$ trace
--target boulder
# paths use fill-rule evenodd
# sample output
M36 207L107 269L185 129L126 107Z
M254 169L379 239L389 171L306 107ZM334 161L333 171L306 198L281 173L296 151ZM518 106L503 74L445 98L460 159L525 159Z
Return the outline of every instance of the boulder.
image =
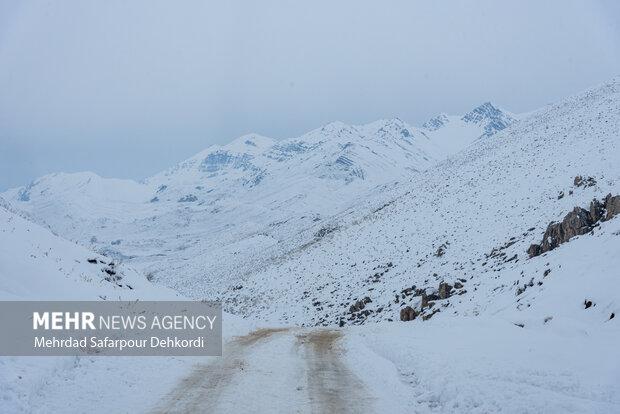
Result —
M408 306L400 310L400 317L401 321L409 321L413 320L417 317L418 313L412 308Z
M452 290L452 286L446 283L442 282L439 286L439 290L438 295L439 295L439 299L446 299L450 297L450 291Z

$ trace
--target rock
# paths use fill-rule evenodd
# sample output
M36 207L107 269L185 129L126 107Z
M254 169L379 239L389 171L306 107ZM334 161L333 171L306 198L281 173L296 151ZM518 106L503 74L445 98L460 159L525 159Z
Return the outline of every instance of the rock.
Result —
M354 305L350 306L349 311L351 313L359 312L360 311L364 309L366 304L372 302L372 301L369 297L365 297L363 300L359 300L354 303Z
M355 313L361 310L365 307L365 304L361 301L357 301L355 304L350 306L349 311L351 313Z
M611 194L608 194L605 199L605 205L606 215L604 220L608 220L617 215L620 214L620 195L612 197Z
M597 184L597 181L592 177L588 177L576 176L574 179L574 186L579 187L589 187L593 186Z
M409 306L405 307L406 308L401 309L400 316L401 321L410 321L415 319L416 318L418 314L414 309Z
M550 223L545 232L542 242L539 246L532 244L528 250L529 257L533 257L554 249L563 243L569 241L572 237L590 232L594 223L589 211L579 207L575 207L570 213L568 213L560 223Z
M442 282L439 286L439 299L446 299L450 297L450 291L452 290L452 286L446 283Z
M538 256L543 253L540 251L542 250L540 245L536 244L531 244L527 251L527 252L530 258L533 257Z
M543 238L542 248L546 251L551 250L560 244L566 242L575 236L584 234L589 232L593 223L592 218L587 210L576 206L571 212L566 215L561 223L557 223L549 226Z
M423 310L427 307L431 307L435 304L432 301L440 299L438 295L434 294L427 295L426 292L422 292L422 295L421 310Z
M594 304L591 301L586 300L584 301L585 309L591 308L590 307Z
M620 195L614 196L611 193L606 196L605 200L601 202L595 199L591 202L588 210L578 207L575 208L563 218L562 222L558 223L553 222L549 224L546 230L542 241L539 245L533 244L528 248L527 252L530 258L537 256L551 250L568 241L575 236L585 234L592 231L593 227L600 221L606 221L620 214Z
M595 223L599 221L603 216L604 210L605 209L604 205L599 202L598 200L594 199L590 204L589 212L593 222Z
M439 309L435 309L434 311L427 315L424 315L423 317L423 321L429 320L431 318L437 313L440 311Z
M456 283L455 281L454 287L455 289L459 289L463 288L463 284L461 282L457 281Z

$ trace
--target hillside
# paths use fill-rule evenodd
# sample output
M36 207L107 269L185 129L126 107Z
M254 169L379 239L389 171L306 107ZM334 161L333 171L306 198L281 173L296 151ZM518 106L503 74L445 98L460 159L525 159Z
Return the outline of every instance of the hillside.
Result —
M347 325L382 320L399 320L403 309L407 307L420 312L424 295L435 307L425 306L421 317L429 317L439 310L439 317L456 314L469 315L504 313L516 323L529 318L529 308L544 309L555 308L554 317L581 308L585 299L599 303L594 311L598 324L607 321L620 305L606 289L620 241L618 217L601 223L593 231L538 257L529 258L527 251L530 245L540 243L550 221L559 221L576 206L589 209L591 200L620 193L620 86L618 79L543 109L487 140L482 140L455 156L417 175L396 189L401 195L392 198L392 193L375 202L375 209L353 208L336 217L328 234L319 235L300 248L282 256L277 263L248 278L226 293L225 300L231 310L254 317L305 324ZM541 311L534 318L541 319L550 316ZM580 181L575 176L592 177Z
M0 361L0 413L65 412L102 412L130 410L136 412L151 400L155 402L159 396L154 391L164 392L192 370L194 364L211 361L209 357L183 358L139 358L78 356L74 357L11 357L1 356ZM0 300L13 301L78 301L187 300L178 293L163 286L153 284L142 274L118 261L61 238L17 213L0 197ZM249 329L247 324L230 315L226 315L226 336L243 333ZM134 391L142 388L143 394L140 400L136 400ZM167 373L164 379L156 374L163 370ZM67 398L66 389L72 389L72 398ZM105 398L105 404L98 398Z

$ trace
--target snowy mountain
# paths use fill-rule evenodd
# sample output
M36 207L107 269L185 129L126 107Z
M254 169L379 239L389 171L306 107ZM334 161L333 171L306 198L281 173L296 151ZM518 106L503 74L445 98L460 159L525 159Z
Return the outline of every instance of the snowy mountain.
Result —
M515 121L511 115L486 103L462 117L447 117L450 123L434 129L413 127L399 119L389 119L358 126L335 122L301 136L277 142L256 134L245 135L224 146L215 145L176 165L139 183L129 180L105 179L92 173L54 174L41 177L24 187L8 191L2 195L18 209L34 217L60 235L83 243L155 274L156 279L189 294L194 289L183 289L202 279L205 289L201 295L218 295L230 284L264 266L297 246L306 236L303 232L353 205L367 203L369 197L412 177L480 138L500 129ZM234 270L227 264L234 260Z
M154 286L125 263L152 272L153 279L195 298L221 296L227 309L266 327L248 334L249 327L227 315L224 356L216 358L58 358L54 359L0 358L0 407L8 412L248 412L392 412L617 412L620 404L617 388L620 372L617 355L619 303L615 288L620 257L620 78L515 121L511 114L500 115L487 103L461 118L441 115L416 129L396 119L359 126L334 123L294 139L277 142L253 134L225 146L215 146L143 182L104 179L91 173L50 175L4 194L9 202L0 201L0 294L6 299L133 297L171 294L170 290ZM110 255L105 256L59 238L33 220Z
M498 108L490 102L486 102L463 116L452 116L442 113L423 124L422 128L432 135L436 143L444 148L449 148L455 152L464 148L471 144L472 140L464 140L460 137L466 136L470 137L474 136L478 139L488 138L506 128L516 122L519 118L519 116Z
M605 204L608 212L614 209L605 197L620 195L620 81L616 80L543 109L489 138L480 140L460 153L416 175L390 192L381 194L368 205L352 208L340 214L329 231L308 239L301 248L289 252L273 264L239 283L243 288L230 289L225 296L230 308L240 313L270 319L309 324L359 324L369 321L429 318L436 313L467 315L503 313L512 322L528 324L551 316L561 324L577 316L592 323L603 324L619 309L620 303L606 288L619 244L620 217L578 225L577 231L562 229L562 233L580 237L532 259L527 253L531 245L544 244L549 222L560 221L578 206L594 218L599 205ZM586 299L597 302L597 308L587 313L578 311Z

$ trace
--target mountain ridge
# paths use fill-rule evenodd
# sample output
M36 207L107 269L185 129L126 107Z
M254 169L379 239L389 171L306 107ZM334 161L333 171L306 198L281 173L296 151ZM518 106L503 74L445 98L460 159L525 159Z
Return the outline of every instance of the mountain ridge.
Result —
M223 146L212 146L139 183L129 180L104 179L93 173L53 174L39 178L26 187L10 190L2 194L17 210L23 210L47 225L58 234L132 263L146 272L160 273L164 265L180 273L180 280L191 275L187 262L200 263L212 273L212 294L220 294L227 280L242 277L294 247L318 223L329 223L334 216L354 205L366 205L374 193L387 191L477 140L487 124L454 121L451 127L440 130L436 134L408 124L397 117L356 126L334 121L300 136L276 142L258 134L247 134ZM262 258L260 248L240 253L240 247L258 239L267 251ZM238 263L233 276L225 264L234 259ZM452 134L453 141L445 140L446 133Z

